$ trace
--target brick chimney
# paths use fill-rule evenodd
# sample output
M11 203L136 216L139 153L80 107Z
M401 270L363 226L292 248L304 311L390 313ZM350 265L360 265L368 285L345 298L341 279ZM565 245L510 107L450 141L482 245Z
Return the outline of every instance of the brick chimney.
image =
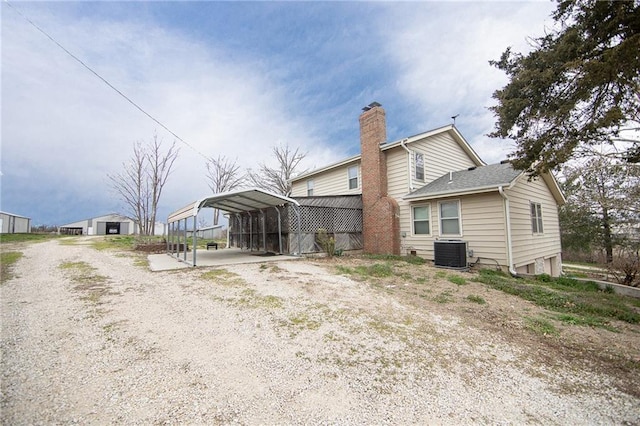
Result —
M360 126L363 215L363 230L364 252L374 254L400 254L399 207L397 201L387 195L387 172L386 155L380 149L381 144L386 142L386 125L385 112L379 103L375 102L364 108L359 120Z

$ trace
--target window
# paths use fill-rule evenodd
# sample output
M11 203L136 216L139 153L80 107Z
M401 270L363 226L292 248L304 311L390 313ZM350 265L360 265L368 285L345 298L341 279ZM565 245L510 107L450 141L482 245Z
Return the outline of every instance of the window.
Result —
M314 181L312 180L307 180L307 196L313 196L314 186Z
M440 235L461 235L459 201L454 201L442 202L439 204L440 222Z
M358 175L359 167L357 166L353 166L348 168L348 185L349 189L357 189L358 187Z
M420 153L415 153L415 179L420 181L424 181L424 154Z
M530 205L531 216L532 232L535 233L543 233L543 225L541 205L540 203L531 202Z
M428 205L426 206L416 206L412 207L413 219L413 231L414 235L430 235L430 210Z

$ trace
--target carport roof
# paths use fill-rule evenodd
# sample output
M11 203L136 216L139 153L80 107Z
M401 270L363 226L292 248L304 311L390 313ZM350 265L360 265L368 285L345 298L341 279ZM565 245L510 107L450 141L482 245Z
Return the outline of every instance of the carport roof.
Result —
M293 199L257 188L252 188L222 193L218 194L198 200L170 214L168 218L169 223L187 218L196 216L201 208L214 208L231 213L237 213L257 210L292 203L290 204L299 205L297 201Z

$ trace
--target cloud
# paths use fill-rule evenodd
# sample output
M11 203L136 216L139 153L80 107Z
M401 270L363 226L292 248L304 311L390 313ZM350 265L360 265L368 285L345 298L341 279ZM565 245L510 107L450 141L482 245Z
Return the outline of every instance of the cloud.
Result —
M272 146L285 143L309 153L303 167L323 166L359 152L358 119L360 108L376 99L386 108L389 139L401 138L449 123L452 115L460 113L457 126L487 162L503 159L507 144L482 136L492 129L491 93L507 80L487 63L510 45L526 48L525 35L541 33L541 23L554 5L543 3L334 3L112 2L33 3L16 4L35 22L79 58L188 143L182 145L174 173L165 190L160 217L208 193L203 156L225 155L246 168L270 161ZM155 132L168 144L175 139L2 3L2 208L33 217L35 223L63 223L123 208L108 186L107 173L117 173L130 156L134 141L151 140Z
M493 140L483 136L493 129L494 116L487 108L493 104L491 97L492 93L506 84L507 80L503 73L489 65L489 60L497 60L508 46L513 46L515 51L528 51L527 36L541 35L543 26L554 6L550 3L466 2L424 3L389 7L385 50L397 72L397 89L408 103L416 106L417 113L411 117L421 124L425 130L452 122L450 116L460 114L455 123L467 137L482 158L489 162L500 161L512 147L509 141Z
M290 114L286 88L268 79L268 63L257 57L243 58L239 55L230 55L223 45L194 39L154 26L153 22L100 20L87 17L77 21L72 14L52 15L41 9L31 10L44 29L97 72L192 146L181 146L181 155L164 199L165 213L209 192L204 178L204 160L196 151L207 156L224 155L247 167L269 160L272 145L288 143L309 152L309 163L325 164L341 154L322 148L317 136L317 124ZM33 208L38 203L23 192L25 187L46 187L52 180L60 183L54 190L76 195L77 203L69 206L57 221L69 221L90 213L92 206L120 208L119 202L108 189L106 174L118 172L130 156L133 141L150 140L155 132L168 143L174 138L17 16L4 8L3 13L3 195L6 200L16 200L18 210ZM53 196L42 195L46 204L55 203Z

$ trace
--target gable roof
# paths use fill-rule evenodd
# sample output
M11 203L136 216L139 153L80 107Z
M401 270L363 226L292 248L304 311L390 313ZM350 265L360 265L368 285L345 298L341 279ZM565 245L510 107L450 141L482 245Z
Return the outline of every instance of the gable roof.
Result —
M400 140L381 145L381 150L384 151L400 146L403 144L409 144L433 136L443 133L449 133L454 140L465 152L474 163L479 166L487 165L479 156L454 125L451 124L425 132Z
M506 161L502 163L470 168L465 170L451 172L442 176L428 184L404 196L404 200L424 200L445 197L496 191L501 187L511 187L520 176L524 176L524 172L513 169L512 165ZM559 205L566 201L557 183L552 175L546 174L542 176Z
M380 147L381 151L384 151L413 143L429 137L448 132L451 136L460 146L474 163L481 166L486 164L478 155L471 146L460 133L454 125L448 125L399 140L381 144ZM359 154L340 161L311 171L289 179L293 182L313 176L346 165L350 163L354 163L361 160L361 155Z

